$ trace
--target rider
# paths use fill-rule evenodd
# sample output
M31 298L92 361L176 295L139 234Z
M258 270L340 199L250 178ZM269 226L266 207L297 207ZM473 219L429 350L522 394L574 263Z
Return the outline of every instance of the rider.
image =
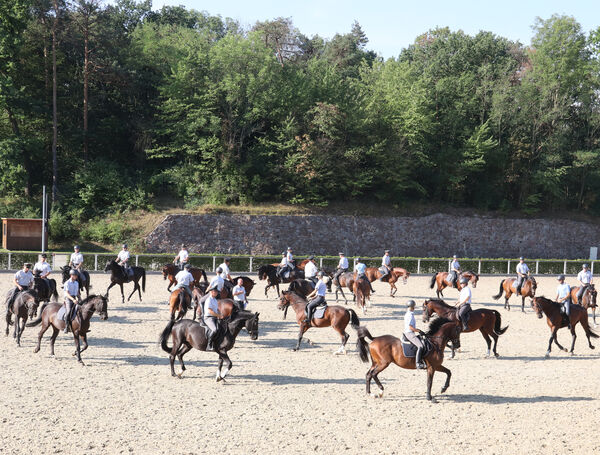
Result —
M382 274L381 278L380 276L380 281L383 281L390 273L392 269L391 264L391 259L389 255L389 250L385 250L384 252L384 256L382 258L382 262L380 270Z
M181 248L179 252L173 261L174 264L179 266L180 270L182 270L183 271L185 266L188 262L189 258L189 253L185 245L186 244L181 244Z
M338 283L336 284L339 285L339 276L343 273L347 272L347 271L349 267L348 260L343 252L339 252L340 259L338 263L336 271L333 278L334 283Z
M219 296L220 290L216 287L211 286L208 290L209 294L208 298L205 300L203 310L203 320L208 328L209 330L207 334L207 350L214 350L213 342L218 330L217 318L221 318L221 315L219 311L217 297Z
M123 267L123 270L125 275L125 279L128 280L130 272L130 267L128 262L130 258L130 254L128 250L128 244L122 244L122 250L118 254L116 262Z
M317 265L316 267L314 255L311 255L308 259L308 261L305 266L304 271L305 275L305 279L311 281L315 286L318 280L316 276L318 272Z
M414 315L415 304L415 300L409 300L407 306L407 310L404 317L404 334L407 340L417 347L416 360L416 369L425 369L426 366L422 360L422 352L424 348L424 344L418 334L425 335L422 331L416 328L416 323Z
M356 260L355 267L354 265L354 270L357 274L357 279L359 278L363 278L368 282L371 289L371 293L375 293L375 292L370 281L366 275L366 265L361 261L360 257L357 257Z
M229 257L225 257L223 263L218 266L222 269L222 277L224 281L224 285L229 289L230 289L234 286L232 276L231 278L229 265L230 263L230 259Z
M571 302L570 293L570 287L565 281L565 274L560 274L557 279L559 283L557 290L557 294L555 298L556 301L564 306L564 311L567 317L568 323L568 329L571 330L570 313L570 306Z
M285 272L289 269L289 266L287 256L285 252L282 252L282 258L280 264L278 265L276 274L280 279L284 277Z
M218 289L219 293L221 292L224 286L224 280L222 276L223 270L220 266L216 270L216 275L211 281L209 285L208 289L215 287Z
M83 282L84 278L82 271L83 269L83 265L84 259L82 254L81 254L79 245L74 245L74 253L72 253L70 258L69 265L72 269L75 269L80 280Z
M49 287L49 281L48 277L52 270L50 265L47 261L47 254L43 253L40 260L35 264L33 268L33 272L39 272L39 277L45 280L46 283Z
M291 247L288 247L287 250L286 256L287 258L288 265L292 270L295 266L295 260L294 260Z
M13 289L7 293L6 302L7 303L6 314L8 315L12 307L14 301L17 295L21 292L29 288L34 281L33 275L30 270L32 264L28 263L24 263L23 268L15 273L13 281L14 285Z
M450 268L450 272L451 276L450 281L452 287L458 287L457 284L458 279L460 272L460 265L455 254L453 257Z
M472 295L471 290L468 285L468 278L464 277L460 277L460 284L465 286L460 291L458 304L457 309L457 314L458 318L462 323L462 330L467 332L468 328L468 322L471 310L471 301Z
M69 273L70 275L70 279L66 281L63 286L64 294L64 303L66 308L65 315L65 324L64 333L68 333L70 325L70 318L73 305L78 303L79 293L79 283L77 279L77 270L71 269Z
M193 299L193 295L190 286L194 281L193 275L190 272L191 264L186 263L183 270L177 273L175 277L177 284L175 289L182 288L186 291L190 298Z
M577 274L577 279L580 284L580 288L577 293L577 301L580 303L583 295L585 291L590 284L592 284L593 278L591 271L590 272L588 268L588 264L583 264L582 270Z
M311 326L312 316L315 308L326 303L325 298L327 288L325 282L323 281L324 273L321 271L317 272L318 280L314 290L306 297L309 299L306 309L306 318L303 322Z
M239 277L237 281L237 285L233 288L232 293L234 302L238 305L240 309L244 310L246 307L248 302L247 301L246 291L243 285L243 278Z
M516 284L516 295L520 295L521 288L526 279L530 272L528 267L524 260L523 255L519 259L519 263L516 268L517 277Z

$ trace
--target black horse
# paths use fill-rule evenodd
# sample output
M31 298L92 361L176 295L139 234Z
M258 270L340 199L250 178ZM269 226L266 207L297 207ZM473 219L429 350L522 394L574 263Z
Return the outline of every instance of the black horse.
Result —
M124 268L113 259L107 263L104 270L105 272L110 271L111 273L111 283L108 287L105 295L107 299L109 291L113 286L117 284L120 286L122 297L122 303L125 302L123 290L123 284L132 281L134 282L134 288L127 300L128 302L137 289L141 303L142 299L141 291L145 292L146 273L144 268L135 266L130 268L133 270L133 277L128 276ZM139 283L140 277L142 281L141 288Z
M187 319L176 321L171 320L164 329L159 339L161 347L169 356L172 377L181 377L186 368L183 361L183 356L193 348L203 351L207 350L206 327L198 322ZM216 351L219 356L218 368L216 376L217 382L223 380L230 371L232 364L227 352L233 348L237 336L243 327L245 326L252 340L258 339L258 331L259 313L254 313L247 311L237 311L231 316L231 320L227 323L224 335L218 336L215 341ZM175 357L178 357L183 371L177 376L174 369ZM173 347L168 347L167 341L169 335L172 335ZM224 372L222 372L223 361L227 362Z
M91 288L90 281L90 276L88 272L84 270L80 270L77 276L77 280L79 284L80 294L85 288L87 298L89 295L89 289ZM70 272L71 268L68 264L60 269L62 273L62 283L64 284L70 277Z
M58 298L57 285L56 280L51 278L45 279L41 278L38 270L34 274L34 283L33 287L37 294L37 303L46 302L50 302L50 300L56 302Z
M13 336L16 340L18 346L20 346L20 339L26 325L28 318L34 318L37 312L38 304L38 297L35 290L30 289L19 293L16 297L11 307L6 314L6 334L8 337L9 331L9 326L13 325L12 318L12 314L15 314L14 331Z
M267 297L267 293L268 289L272 287L276 287L278 298L280 294L279 283L289 283L297 279L304 279L305 275L303 270L295 268L290 272L287 278L281 278L277 276L277 267L271 264L261 265L258 271L258 276L260 280L267 280L268 284L265 288L265 297Z

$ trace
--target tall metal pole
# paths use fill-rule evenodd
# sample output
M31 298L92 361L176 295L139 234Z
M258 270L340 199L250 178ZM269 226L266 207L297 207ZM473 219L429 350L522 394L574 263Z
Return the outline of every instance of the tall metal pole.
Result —
M41 232L42 230L41 245L41 252L44 253L45 251L45 244L46 222L47 215L46 196L46 187L44 184L43 189L42 211L42 227Z

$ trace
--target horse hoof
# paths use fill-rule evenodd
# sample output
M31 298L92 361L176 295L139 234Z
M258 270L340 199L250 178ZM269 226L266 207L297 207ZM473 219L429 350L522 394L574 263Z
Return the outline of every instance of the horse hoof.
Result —
M383 394L383 391L378 391L380 392L371 392L370 396L377 399L378 398L382 398Z
M497 353L494 353L495 358L499 358L501 356Z
M592 350L595 349L595 346L591 345L589 346L591 350L592 348Z
M448 388L449 387L442 387L441 391L442 395Z
M219 382L223 380L223 378L219 376L216 378L216 382Z
M182 379L183 372L180 373L175 376L178 377L180 379Z
M81 360L78 361L81 366L85 366L85 363Z
M561 349L565 352L568 352L568 349L565 348Z
M570 352L571 357L572 356L575 356L575 353L574 352Z
M545 358L549 358L550 357L550 353L547 352L545 355Z

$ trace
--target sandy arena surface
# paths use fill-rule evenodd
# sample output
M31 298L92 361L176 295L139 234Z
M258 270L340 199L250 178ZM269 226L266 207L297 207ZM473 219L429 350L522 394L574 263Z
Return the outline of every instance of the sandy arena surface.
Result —
M349 327L348 355L332 356L340 341L333 329L310 329L307 335L315 345L303 344L301 352L292 352L298 330L294 318L283 321L273 292L264 299L264 282L258 282L250 297L250 309L260 312L260 336L254 343L243 331L230 355L234 365L226 383L215 383L217 355L194 350L186 355L188 368L182 380L170 377L168 357L156 343L168 320L166 284L159 275L149 275L144 300L121 304L117 287L111 290L107 322L94 316L89 336L90 348L82 355L86 366L80 366L73 357L73 337L60 334L56 344L56 358L49 357L49 329L38 354L33 353L39 327L26 328L19 349L10 335L0 342L2 361L0 407L0 454L63 453L76 454L133 453L139 454L260 453L442 453L529 454L600 453L600 440L597 420L600 413L600 349L590 351L580 325L574 358L554 348L550 359L544 359L549 333L545 320L539 320L528 306L524 315L517 309L507 312L490 296L497 292L500 277L484 277L473 291L475 308L483 306L501 311L503 325L511 326L498 342L499 359L485 358L485 343L479 332L463 334L457 359L444 361L453 374L449 391L439 394L445 375L435 374L433 392L440 403L432 404L425 400L426 373L391 366L380 375L386 391L382 399L366 397L364 376L369 366L360 362L355 349L356 333ZM405 301L410 297L418 301L418 326L422 328L420 303L433 294L428 287L429 277L411 277L407 286L399 286L398 298L388 298L388 284L375 283L374 305L360 321L375 335L402 333ZM555 280L551 277L539 279L538 295L554 296ZM108 283L108 275L92 274L93 291L104 293ZM1 273L0 290L3 296L9 287L10 273ZM566 330L560 330L559 341L568 346L571 340ZM458 292L447 290L448 302L455 303Z

